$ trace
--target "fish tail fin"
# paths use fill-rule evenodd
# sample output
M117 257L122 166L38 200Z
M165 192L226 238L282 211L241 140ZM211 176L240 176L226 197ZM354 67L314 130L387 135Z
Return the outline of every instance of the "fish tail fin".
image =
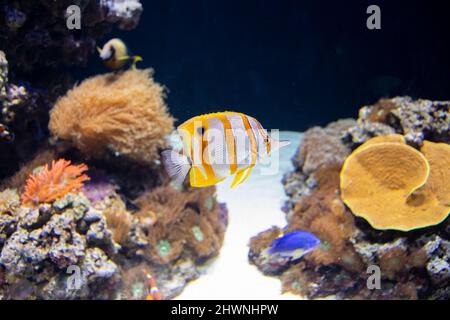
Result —
M168 174L172 180L179 184L183 183L186 176L191 168L191 164L186 156L172 150L164 150L161 154L163 164Z
M96 48L98 53L101 54L102 50L101 48L97 46Z
M132 69L135 69L133 70L137 69L137 65L136 67L137 62L139 62L143 61L143 58L140 56L136 55L131 57L132 61Z

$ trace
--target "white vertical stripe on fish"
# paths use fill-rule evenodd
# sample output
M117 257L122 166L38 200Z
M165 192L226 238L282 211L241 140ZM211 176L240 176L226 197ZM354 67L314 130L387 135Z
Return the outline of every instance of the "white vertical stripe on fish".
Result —
M231 124L225 113L220 113L218 116L224 127L225 133L225 138L227 149L228 159L227 157L227 162L230 166L230 175L234 175L236 173L237 169L236 151L235 140L232 129Z
M204 160L203 155L203 145L202 136L196 133L195 133L192 138L192 154L193 152L192 158L193 166L197 167L202 175L203 175L206 180L207 175L206 171L203 165ZM200 126L197 127L200 128ZM195 131L196 132L197 128Z
M247 116L245 115L241 115L241 116L243 120L247 135L250 141L250 162L253 167L256 163L257 159L257 142L256 137L252 129Z
M271 145L270 138L267 132L267 130L265 130L259 122L255 118L256 124L257 122L257 126L259 130L259 131L264 138L264 142L266 147L266 150L267 154L270 154L271 149Z
M189 134L188 130L182 129L184 130L178 130L178 132L182 141L183 147L183 152L185 156L192 160L193 158L193 153L192 142L190 138L190 134Z
M214 173L216 177L221 178L226 177L230 175L230 165L228 159L229 157L227 145L225 137L225 130L224 125L220 119L216 118L211 118L207 120L208 122L208 129L205 133L205 138L207 142L207 149L208 157L211 162L212 168Z
M227 117L231 125L233 133L235 140L236 151L237 167L238 170L246 167L250 165L250 161L251 147L250 140L247 134L244 123L241 116L236 114L227 114Z
M264 136L263 136L258 128L258 122L254 118L247 116L253 132L256 138L257 143L258 147L257 146L258 156L260 159L265 157L267 155L267 151L264 139Z

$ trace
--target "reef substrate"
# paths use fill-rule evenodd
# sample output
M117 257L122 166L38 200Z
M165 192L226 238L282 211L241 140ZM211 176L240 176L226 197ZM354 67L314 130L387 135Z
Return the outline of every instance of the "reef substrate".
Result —
M161 298L151 295L151 277L165 300L177 296L189 281L200 276L199 268L219 254L228 222L226 206L216 200L216 188L193 189L186 185L172 185L163 169L159 157L161 150L171 147L165 138L173 131L173 119L165 103L167 89L153 80L153 70L123 70L86 79L76 86L72 78L73 67L85 65L94 54L98 39L106 35L115 25L124 30L133 29L138 23L143 8L139 0L76 1L83 15L81 30L68 30L66 26L66 10L74 1L15 1L0 1L0 190L0 299L132 299Z
M289 292L313 299L329 297L340 299L437 299L448 300L450 296L450 218L437 225L405 232L393 230L376 230L365 220L354 215L341 199L340 174L344 161L357 147L374 137L401 133L408 145L419 149L425 140L449 144L450 133L450 102L414 100L408 97L398 97L391 99L383 99L374 105L361 108L359 118L340 120L325 127L315 127L308 130L292 161L295 169L284 177L283 182L289 199L284 206L288 223L284 229L275 227L262 232L250 240L249 260L264 274L280 277L284 292ZM294 230L306 230L318 236L322 242L318 248L307 254L301 260L273 266L260 254L282 233ZM372 280L379 275L379 286Z

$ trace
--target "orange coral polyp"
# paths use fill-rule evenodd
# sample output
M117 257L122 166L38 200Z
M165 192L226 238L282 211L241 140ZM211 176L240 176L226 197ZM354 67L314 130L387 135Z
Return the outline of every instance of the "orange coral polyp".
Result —
M79 165L71 165L71 162L61 159L56 161L52 161L51 168L46 164L40 172L30 175L26 182L25 189L21 197L23 205L32 206L36 206L43 203L50 203L72 192L79 192L84 182L90 179L84 172L88 170L87 166L83 164Z
M363 217L376 229L392 229L404 231L408 231L438 224L448 216L450 209L450 146L443 143L434 143L426 141L420 152L404 143L403 137L399 135L390 135L371 139L353 152L346 160L341 172L341 198L356 216Z

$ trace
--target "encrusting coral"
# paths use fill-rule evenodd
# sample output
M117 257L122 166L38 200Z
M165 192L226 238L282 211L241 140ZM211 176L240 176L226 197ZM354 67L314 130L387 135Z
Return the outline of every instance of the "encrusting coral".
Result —
M21 197L23 205L30 206L36 206L39 204L50 203L72 192L78 192L82 187L84 182L90 179L89 177L82 173L88 170L87 166L83 164L79 165L71 165L71 162L61 159L57 161L53 161L50 167L46 164L43 168L39 169L37 173L31 175L28 179L26 183L25 189Z
M401 135L389 135L375 138L367 142L353 152L344 163L341 173L341 195L343 200L349 207L355 215L366 218L375 229L393 229L406 231L438 224L446 218L450 210L448 205L450 196L450 187L448 183L450 175L450 145L425 141L422 148L427 152L425 155L404 143ZM433 155L433 161L428 161L426 155Z
M167 112L167 108L164 100L165 96L164 88L153 80L151 70L131 70L123 72L107 74L93 77L84 81L78 86L69 91L67 95L58 100L50 115L49 127L52 134L60 139L69 141L87 156L98 157L104 156L108 151L117 156L123 156L139 162L150 162L159 158L158 151L166 145L165 138L173 129L173 119Z

